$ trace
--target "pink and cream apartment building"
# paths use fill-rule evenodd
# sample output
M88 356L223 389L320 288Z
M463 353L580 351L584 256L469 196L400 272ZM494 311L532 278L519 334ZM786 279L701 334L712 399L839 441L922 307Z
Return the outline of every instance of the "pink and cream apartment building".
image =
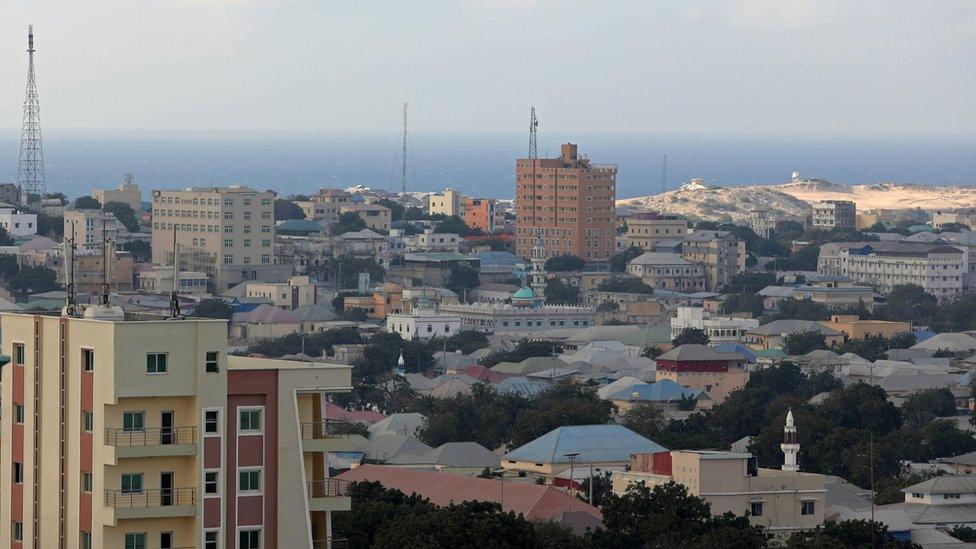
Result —
M166 549L190 547L208 549L332 548L331 512L351 509L341 481L328 478L327 452L348 449L349 439L335 436L324 413L329 394L351 391L349 366L227 356L227 322L220 320L182 319L129 319L96 305L81 315L0 314L3 352L9 360L0 367L0 547Z

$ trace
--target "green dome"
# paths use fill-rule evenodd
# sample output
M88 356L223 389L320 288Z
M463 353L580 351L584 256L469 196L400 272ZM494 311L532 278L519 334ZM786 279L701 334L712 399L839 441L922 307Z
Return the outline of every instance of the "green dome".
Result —
M529 286L524 286L516 292L513 296L514 299L534 299L535 297L533 290Z

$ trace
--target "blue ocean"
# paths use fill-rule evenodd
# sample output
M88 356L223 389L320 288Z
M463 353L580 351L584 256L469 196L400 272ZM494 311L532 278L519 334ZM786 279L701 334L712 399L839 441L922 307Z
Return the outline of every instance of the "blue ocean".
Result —
M246 184L260 189L271 188L285 194L313 192L317 187L346 187L358 184L392 190L400 189L400 143L397 135L230 135L101 136L49 132L44 141L48 190L75 196L89 193L91 189L116 185L125 173L131 172L142 189L213 185ZM819 138L803 137L717 137L686 135L649 135L576 134L561 136L540 135L539 156L557 156L561 139L574 142L595 162L619 164L618 198L657 194L665 187L672 189L697 176L712 185L774 184L788 181L792 172L845 184L860 184L884 181L930 185L976 185L976 137ZM514 159L527 155L527 137L515 134L411 135L408 146L407 187L410 191L436 190L451 187L479 197L511 198L514 192ZM19 139L12 131L0 136L0 181L15 181ZM667 174L662 173L664 154L667 158Z

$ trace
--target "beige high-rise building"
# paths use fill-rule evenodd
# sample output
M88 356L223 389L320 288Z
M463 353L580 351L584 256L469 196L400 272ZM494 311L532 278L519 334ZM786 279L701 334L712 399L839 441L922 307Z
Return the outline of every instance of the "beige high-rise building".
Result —
M652 252L656 243L662 240L681 240L688 234L688 219L680 215L655 212L636 212L627 219L627 235L630 239L632 245L642 248L646 252Z
M94 189L91 195L103 205L112 202L120 202L128 205L138 214L142 209L141 192L138 186L133 181L130 173L121 184L115 189Z
M459 191L447 188L443 193L429 195L428 200L428 213L431 215L439 214L447 216L455 216L464 217L464 198Z
M5 362L0 368L0 547L130 548L331 548L331 512L351 509L343 481L328 478L327 452L351 450L349 437L335 437L335 423L325 416L328 394L350 391L350 366L227 356L227 322L220 320L122 320L119 308L98 306L87 309L83 318L26 314L0 314Z
M245 280L282 281L291 274L291 265L275 266L274 257L275 223L273 204L275 194L271 191L256 191L248 187L233 186L221 188L189 188L185 190L153 190L152 195L153 217L152 260L155 265L172 265L174 232L180 251L180 269L206 272L211 278L215 291L222 291Z
M517 159L516 164L516 255L527 258L533 257L546 258L568 254L575 255L589 261L608 261L615 251L615 187L617 168L616 164L596 164L579 154L576 144L562 144L560 157L551 159Z
M706 291L717 291L731 280L734 275L745 270L747 256L744 241L737 239L734 234L728 231L702 230L697 230L685 236L682 248L682 257L687 261L703 265L705 269L706 281Z
M307 219L329 223L334 223L338 218L343 207L352 204L352 195L345 191L337 189L331 189L321 188L316 195L311 196L310 205L304 201L298 203L305 213Z

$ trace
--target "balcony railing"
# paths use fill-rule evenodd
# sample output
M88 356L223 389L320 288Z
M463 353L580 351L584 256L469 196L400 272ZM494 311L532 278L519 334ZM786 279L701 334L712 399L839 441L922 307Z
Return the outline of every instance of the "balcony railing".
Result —
M105 506L112 508L132 508L178 506L192 506L196 504L196 488L172 488L170 489L146 489L139 492L128 492L120 490L105 490Z
M313 540L312 545L312 549L348 549L349 545L348 539L344 538L330 538L326 540Z
M136 430L128 430L116 428L105 428L105 444L109 446L121 447L152 446L187 444L196 444L196 427L155 428L151 428Z
M326 479L322 480L317 480L307 481L307 485L308 493L310 498L320 498L345 496L350 481L339 479Z
M349 422L336 420L326 420L318 422L301 423L301 438L304 440L309 440L330 437L344 437L348 438L351 434L353 424Z

